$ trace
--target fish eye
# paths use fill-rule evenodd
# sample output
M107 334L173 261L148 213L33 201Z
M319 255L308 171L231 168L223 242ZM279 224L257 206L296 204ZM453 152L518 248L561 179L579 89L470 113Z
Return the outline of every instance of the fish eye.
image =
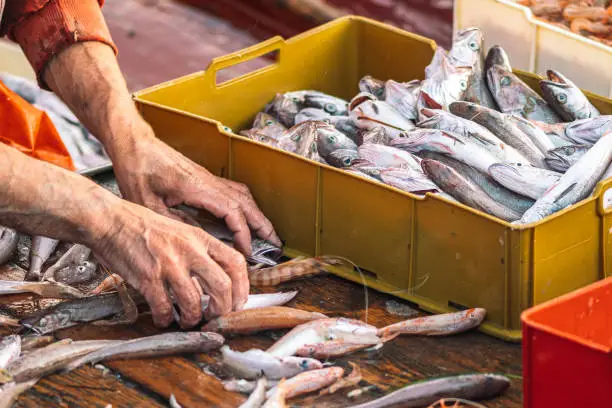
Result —
M80 272L84 272L86 268L85 266L81 265L77 267L77 271Z
M500 82L502 86L509 86L511 83L511 78L508 76L503 76Z
M351 164L351 159L349 158L347 158L343 160L344 164L348 165L347 166Z
M300 365L300 367L304 369L308 368L308 361L306 360L302 360L299 365Z
M474 41L473 41L469 43L469 48L473 50L474 51L478 51L479 49L478 43Z
M567 101L567 96L564 94L558 94L557 97L557 101L561 103L566 103Z
M522 163L518 162L515 164L519 167L523 166L522 165Z
M310 149L312 153L316 152L317 148L316 150L316 143L312 143L311 145L311 149Z
M331 120L329 118L325 118L324 120L323 118L323 122L328 123L326 124L331 124Z
M335 143L337 142L337 138L336 137L332 135L333 136L329 136L328 139L330 143Z
M272 125L275 123L271 120L269 120L265 122L266 127L267 126Z
M332 114L336 113L337 112L337 108L334 104L328 103L324 105L324 109L327 113Z
M291 97L291 100L296 103L300 102L299 101L299 98L295 96Z
M461 80L460 82L460 86L461 90L467 90L467 82L465 80Z
M227 132L232 132L232 129L226 126L223 126L223 130Z

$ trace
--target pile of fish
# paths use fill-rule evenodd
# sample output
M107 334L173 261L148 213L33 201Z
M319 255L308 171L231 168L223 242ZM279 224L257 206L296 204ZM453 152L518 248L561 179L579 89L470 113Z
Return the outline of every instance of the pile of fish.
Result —
M501 47L494 45L485 56L483 33L475 27L458 32L450 51L438 47L430 64L425 68L425 79L402 83L390 79L385 81L366 76L358 83L359 93L349 101L314 90L293 91L277 95L256 117L251 129L241 131L240 135L344 170L374 182L380 182L413 194L433 193L448 200L455 200L506 221L523 224L535 222L591 196L597 183L612 176L612 115L602 115L572 81L552 69L540 83L543 98L512 72L509 58Z
M612 48L612 2L609 0L517 0L517 2L531 8L534 15L548 22L591 39L602 42Z
M102 145L79 121L69 108L53 93L42 89L34 82L28 79L0 71L0 80L10 89L38 109L44 111L48 115L69 152L77 171L81 171L109 164L110 160Z
M486 315L486 310L477 308L451 313L414 318L379 328L358 320L341 317L329 317L324 314L283 306L296 297L299 291L257 294L251 294L242 310L229 313L205 323L200 332L172 332L128 340L97 340L75 341L68 339L56 341L53 334L59 330L81 324L108 325L134 323L139 316L138 305L144 303L144 299L117 275L101 273L98 267L86 274L96 276L96 286L87 293L80 290L74 282L82 282L81 275L85 273L79 267L90 252L78 246L73 246L41 274L43 281L0 280L0 296L32 292L41 298L66 299L20 319L4 316L0 322L7 329L34 334L13 334L0 339L0 408L10 407L17 397L43 377L52 373L71 371L85 364L94 364L100 361L206 352L220 348L223 371L230 376L223 382L227 390L251 394L242 407L285 407L286 400L319 390L319 396L356 386L362 379L360 368L355 364L346 376L344 368L322 362L367 349L377 349L398 336L448 336L479 327ZM448 377L409 385L382 398L358 406L368 408L389 406L401 403L410 407L426 407L444 397L478 400L491 398L504 392L509 385L507 377L490 374L473 374ZM271 266L261 263L251 266L250 277L252 286L273 287L283 282L315 276L348 261L330 256L299 258ZM264 331L290 329L267 350L252 349L244 351L233 350L225 344L225 336L242 336ZM208 296L202 293L201 288L203 309L208 308ZM363 388L357 388L348 394L355 395L365 392ZM59 282L54 279L64 275L72 277ZM46 265L41 257L40 266ZM174 400L171 406L179 406Z

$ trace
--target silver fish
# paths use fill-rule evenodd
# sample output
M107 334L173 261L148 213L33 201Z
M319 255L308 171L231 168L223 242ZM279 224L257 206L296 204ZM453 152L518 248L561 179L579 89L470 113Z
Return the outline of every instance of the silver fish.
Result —
M268 381L266 377L262 377L258 379L256 385L254 389L251 393L249 397L244 403L239 406L239 408L260 408L264 403L266 399L266 390L268 385Z
M272 116L264 112L259 112L256 116L253 123L253 129L257 130L256 134L266 136L273 139L277 141L282 136L283 132L287 130L286 126Z
M15 230L6 227L0 226L0 265L5 264L13 255L17 247L19 240L19 234Z
M377 167L384 168L409 168L420 171L420 159L412 154L394 147L377 144L364 144L358 147L359 156Z
M85 283L92 281L97 275L98 266L97 263L90 261L85 261L79 264L67 266L56 271L54 275L54 280L65 285L73 285Z
M493 398L505 392L510 385L510 380L504 376L492 374L467 374L424 381L409 385L378 399L358 405L354 405L349 408L379 408L395 406L400 406L406 408L416 408L428 406L445 397L461 398L467 400L480 400Z
M473 69L469 67L461 67L457 68L453 67L451 71L446 74L437 75L422 81L421 92L424 92L440 105L444 110L448 110L448 106L453 102L464 99L469 84L468 82ZM422 106L418 106L419 111Z
M479 144L475 143L473 140L458 134L454 134L436 129L419 129L409 133L404 137L392 140L391 146L414 153L418 153L424 151L431 151L446 154L485 173L491 165L500 161Z
M411 169L392 169L394 168L381 171L381 178L384 183L404 191L413 193L433 191L439 190L439 188L421 172Z
M552 149L546 153L546 164L552 169L559 172L565 172L572 166L588 151L589 147L582 145L569 145Z
M180 205L176 207L195 218L200 226L208 233L230 246L234 246L234 234L224 223L204 218L198 216L200 210L186 205ZM283 249L267 241L256 238L252 238L251 247L251 255L247 257L248 261L254 263L262 263L268 266L274 266L278 263L276 262L282 255Z
M304 107L311 107L321 109L331 115L344 116L348 115L348 102L342 99L317 91L306 91L304 94L304 102L303 100Z
M379 127L375 127L367 131L361 133L358 141L358 145L369 144L378 144L387 145L390 143L391 139L384 127L380 126Z
M605 135L573 166L560 178L558 182L543 195L523 216L519 222L523 224L536 222L579 201L589 196L612 161L612 132Z
M85 296L78 290L66 285L60 283L47 281L43 282L15 281L5 280L0 280L0 295L24 293L35 293L42 297L53 298L81 298Z
M320 121L328 123L334 126L339 131L343 133L354 141L358 140L359 128L349 116L333 116L321 109L315 108L304 108L295 116L295 123L298 124L310 120Z
M278 143L278 147L282 149L305 157L317 161L322 161L317 149L317 134L318 126L326 122L312 121L306 121L292 127L285 132Z
M30 266L28 274L26 276L26 280L39 280L41 276L41 270L43 265L56 248L59 242L58 240L41 236L33 236L30 256Z
M256 388L257 382L243 379L233 379L231 380L227 380L222 382L225 390L232 392L237 392L247 394L251 393ZM277 385L278 385L279 381L273 380L268 380L267 382L266 389L270 389ZM264 376L260 378L265 378Z
M88 363L94 363L105 360L121 360L135 358L164 356L187 353L197 353L206 352L218 348L224 343L225 339L220 334L207 332L171 332L151 336L122 341L100 348L74 360L62 367L64 372L68 372Z
M522 195L516 193L502 186L486 173L483 173L468 165L443 154L431 152L421 152L421 157L425 159L430 159L438 161L452 168L464 177L472 181L487 193L491 198L518 213L522 214L533 205L535 201Z
M557 172L536 167L504 164L497 164L490 167L489 172L490 176L499 183L509 189L517 193L531 198L537 200L561 178L562 174Z
M366 75L360 80L358 85L360 92L368 93L374 95L378 99L383 100L385 92L385 82L381 80L376 79L369 75Z
M450 167L434 160L425 159L421 164L426 175L445 192L461 202L476 209L483 211L499 218L509 221L513 221L520 218L521 214L514 211L493 199L482 189L472 181L464 177Z
M570 122L576 120L596 117L600 115L599 111L592 105L584 93L570 80L557 71L552 70L548 70L547 73L548 80L541 80L540 85L544 98L549 104L565 121Z
M557 123L562 122L562 118L558 116L552 108L532 89L513 73L502 66L494 65L487 73L487 77L489 88L497 104L503 113L514 114L530 119L542 121L548 123Z
M513 147L506 144L486 128L472 121L452 114L452 113L438 109L430 109L426 108L421 110L423 115L428 118L418 123L418 126L422 128L437 129L467 137L482 147L502 162L511 163L520 163L527 164L530 162Z
M277 94L273 100L264 107L264 112L270 114L279 120L282 124L288 128L293 126L295 121L295 117L302 107L303 107L304 95L306 91L298 91L284 94Z
M18 358L21 352L21 337L18 335L10 335L5 337L0 340L0 369L6 369L10 363Z
M226 345L221 348L222 358L223 365L235 376L246 379L255 379L262 376L272 380L278 380L284 378L290 378L302 372L322 368L322 363L315 359L309 358L288 356L280 357L274 356L262 350L257 349L253 349L243 352L232 351L230 347Z
M342 339L360 339L364 341L377 341L378 337L378 328L357 320L344 318L324 318L297 326L286 334L269 348L267 352L274 356L289 356L294 355L297 350L305 345L319 343L327 340Z
M42 280L55 280L55 273L62 269L72 266L76 267L87 261L91 253L91 249L86 246L79 244L75 244L65 252L56 263L47 269L43 275ZM61 282L64 283L71 284L66 282Z
M73 326L80 323L89 322L102 319L106 317L114 315L123 311L123 304L118 293L109 293L96 296L79 299L63 302L53 307L41 311L19 321L22 325L33 330L41 335L48 334L60 329Z
M484 308L471 308L471 309L455 312L439 314L428 316L423 316L402 321L385 327L379 330L379 336L386 337L396 334L435 336L445 336L460 333L478 327L484 320L487 313Z
M544 153L556 147L555 146L552 140L538 127L528 120L516 115L510 115L509 120L515 124L523 133L527 135L536 146Z
M512 71L512 68L509 59L508 55L502 47L498 45L494 45L494 46L490 48L486 56L484 69L486 74L494 65L498 65L504 67L508 71Z
M473 27L458 31L452 47L449 53L449 58L456 67L467 66L473 68L468 81L468 86L464 98L465 100L495 109L498 107L488 89L484 67L484 37L482 31L477 28Z
M243 309L251 309L256 308L276 306L280 306L285 304L292 300L297 294L298 290L287 292L274 293L254 294L250 294L246 303L244 304Z
M421 81L415 80L405 84L391 80L385 82L384 95L384 101L391 106L407 119L415 121L418 117L417 104L421 86Z
M593 118L574 121L566 126L563 133L566 138L577 144L582 144L592 146L604 135L612 131L612 115L601 115L601 116Z
M327 161L333 165L332 161L335 161L336 157L331 156L332 153L338 150L351 150L355 152L354 158L357 158L357 145L352 140L332 126L325 123L320 122L317 126L317 138L316 136L317 149L320 155ZM342 167L350 165L350 161L349 163ZM343 164L342 160L339 164Z
M468 102L460 101L450 105L450 110L453 114L475 122L483 126L505 143L513 147L526 158L527 158L532 165L539 167L545 167L544 154L532 141L529 137L516 126L512 121L508 119L508 116L494 110Z
M61 369L71 361L84 355L102 348L123 343L123 340L92 340L90 341L75 341L68 344L52 345L39 349L33 351L12 362L7 368L7 370L17 382L27 381L33 379L42 377Z
M333 166L340 168L350 167L355 161L359 159L359 155L357 150L341 149L337 149L329 154L326 159L327 162Z
M359 94L349 104L351 110L349 115L359 128L363 130L370 130L379 126L383 126L390 137L398 137L401 132L415 128L414 123L406 118L390 105L383 101L377 100L372 98L368 98L367 95Z

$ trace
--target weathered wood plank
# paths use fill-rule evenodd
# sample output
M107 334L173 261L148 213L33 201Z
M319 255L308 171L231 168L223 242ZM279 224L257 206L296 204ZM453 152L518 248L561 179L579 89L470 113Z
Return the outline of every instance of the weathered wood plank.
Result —
M30 408L47 406L60 407L75 407L82 406L103 408L110 404L114 407L149 407L153 408L165 406L154 399L132 388L128 387L111 374L103 375L101 370L86 366L67 374L49 376L39 381L36 385L21 396L15 405L16 408Z
M106 361L103 364L123 377L138 384L143 388L160 395L166 401L173 393L179 403L185 407L198 406L226 406L231 407L239 405L245 398L237 394L227 393L217 379L205 373L194 363L182 357L173 357ZM75 340L102 339L126 339L153 335L162 332L153 326L150 315L142 316L136 324L128 326L102 326L84 325L63 330L57 333L58 338L71 338Z

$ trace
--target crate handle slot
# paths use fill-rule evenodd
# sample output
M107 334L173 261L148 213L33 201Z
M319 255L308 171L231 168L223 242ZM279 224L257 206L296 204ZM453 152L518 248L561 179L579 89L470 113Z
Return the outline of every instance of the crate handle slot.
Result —
M221 57L214 58L206 69L205 76L208 80L212 89L216 88L221 85L252 75L255 71L242 74L220 84L217 83L217 75L219 71L260 57L272 52L278 51L276 62L265 67L262 69L274 69L279 66L285 44L285 40L280 36L275 36L267 40L244 49Z
M607 180L600 182L595 191L593 196L599 197L598 212L603 216L607 214L612 214L612 178L608 178Z

